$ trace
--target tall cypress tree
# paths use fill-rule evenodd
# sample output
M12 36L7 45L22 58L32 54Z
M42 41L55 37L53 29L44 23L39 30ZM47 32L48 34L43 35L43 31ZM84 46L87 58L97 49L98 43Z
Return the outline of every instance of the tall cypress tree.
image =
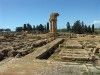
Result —
M34 32L36 29L34 24L32 29L33 29Z
M21 32L23 28L21 27L16 27L16 32Z
M92 33L94 33L94 24L92 24Z
M28 22L27 27L27 31L32 31L32 27Z
M80 34L82 33L82 27L80 21L81 20L77 20L74 24L72 28L73 32Z
M47 25L45 25L44 28L45 32L47 32Z
M84 29L86 34L88 32L88 28L85 24Z
M36 30L40 31L39 30L39 25L37 25L36 28Z
M83 20L81 24L82 29L82 33L85 33L85 26Z
M87 31L88 29L88 33L91 33L92 31L90 26L89 24Z
M49 22L47 22L47 26L45 27L47 27L47 31L49 31Z
M27 25L25 23L23 26L23 30L26 31L27 29Z
M71 30L70 23L68 21L66 25L67 27L67 31L70 31Z
M41 23L39 26L39 31L44 31L44 27Z

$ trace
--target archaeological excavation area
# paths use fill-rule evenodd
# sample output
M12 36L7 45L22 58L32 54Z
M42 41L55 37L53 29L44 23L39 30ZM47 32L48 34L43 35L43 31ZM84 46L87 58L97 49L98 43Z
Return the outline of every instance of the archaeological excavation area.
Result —
M64 33L66 34L59 34L55 39L50 36L48 35L50 34L41 34L37 35L29 34L24 35L20 34L14 37L10 37L7 39L6 37L2 36L0 38L0 75L28 75L26 74L33 75L100 75L100 36L98 35L94 35L76 34L70 34Z
M57 32L57 17L60 15L57 13L52 13L49 20L50 22L50 32L46 33L36 34L38 33L30 33L26 31L24 31L17 33L12 34L10 33L6 35L0 35L0 75L100 75L100 35L81 34L67 33L65 33Z

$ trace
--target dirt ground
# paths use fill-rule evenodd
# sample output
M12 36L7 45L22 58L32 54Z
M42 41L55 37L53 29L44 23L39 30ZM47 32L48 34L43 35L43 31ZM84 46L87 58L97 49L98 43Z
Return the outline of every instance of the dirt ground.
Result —
M100 53L95 53L95 49L96 49L100 50L99 43L100 45L100 36L98 35L84 35L86 36L80 35L78 34L74 37L69 38L65 33L63 37L64 40L65 38L65 41L57 47L53 54L47 59L36 59L36 56L43 53L44 55L44 51L46 51L50 49L48 48L55 47L54 45L53 47L54 42L57 43L55 40L50 39L49 35L47 39L46 35L47 37L47 34L35 35L28 34L24 39L17 37L14 42L12 40L12 44L11 44L20 46L20 42L24 44L26 46L23 46L24 49L31 45L34 41L35 38L35 41L41 40L45 40L45 38L47 42L48 41L45 46L45 43L44 45L35 47L36 48L32 47L31 49L35 50L33 51L20 58L14 57L6 57L4 60L0 61L0 75L33 75L100 75L100 56L99 58ZM75 61L69 61L66 59L61 59L66 56L66 58L70 58L71 55L72 57L71 58L77 58L76 60L80 58L84 58L89 59L89 54L92 55L92 54L97 58L96 62L88 62L87 60L85 61L79 61L81 62ZM4 42L0 42L3 46L3 44L9 46L9 42L3 41ZM49 50L49 55L51 52ZM62 37L62 36L60 37L61 39ZM17 42L17 44L16 44L16 40ZM66 60L68 61L63 61ZM70 42L69 40L70 38ZM27 43L27 47L26 45ZM3 47L2 45L1 47ZM42 37L44 38L41 38ZM75 41L72 41L73 40ZM74 43L75 42L77 43ZM87 57L88 55L88 58Z

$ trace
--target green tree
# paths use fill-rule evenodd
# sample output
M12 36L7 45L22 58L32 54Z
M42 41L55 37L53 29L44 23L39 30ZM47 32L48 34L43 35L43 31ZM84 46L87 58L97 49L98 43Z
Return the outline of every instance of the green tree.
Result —
M16 27L16 32L20 32L24 29L22 27Z
M5 29L0 29L0 32L3 32L4 30Z
M71 30L70 23L68 21L66 25L67 27L67 31L70 31Z
M44 31L44 27L41 23L38 28L39 31Z
M85 26L83 20L81 24L82 30L81 29L82 33L85 33Z
M81 20L77 20L72 27L72 31L75 33L82 34L82 27L80 21Z
M44 28L45 32L49 31L47 29L47 25L45 25Z
M23 26L23 30L26 31L27 29L27 25L25 23Z
M8 28L4 30L7 32L10 32L12 30Z
M32 27L28 22L27 27L27 31L32 31Z
M88 28L85 24L84 29L86 34L88 32Z
M39 25L37 25L36 28L36 30L39 30Z
M92 33L94 33L94 24L92 24Z
M89 34L90 33L92 32L90 25L89 25L87 29Z
M32 29L33 31L37 29L36 28L34 24Z
M47 22L47 27L46 25L47 28L48 33L49 31L49 22Z

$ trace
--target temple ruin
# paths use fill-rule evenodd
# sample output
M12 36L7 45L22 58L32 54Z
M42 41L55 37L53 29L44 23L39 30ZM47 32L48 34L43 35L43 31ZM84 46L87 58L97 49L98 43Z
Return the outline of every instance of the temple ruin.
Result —
M57 13L51 13L49 21L50 21L50 33L54 35L57 33L57 17L60 15Z

